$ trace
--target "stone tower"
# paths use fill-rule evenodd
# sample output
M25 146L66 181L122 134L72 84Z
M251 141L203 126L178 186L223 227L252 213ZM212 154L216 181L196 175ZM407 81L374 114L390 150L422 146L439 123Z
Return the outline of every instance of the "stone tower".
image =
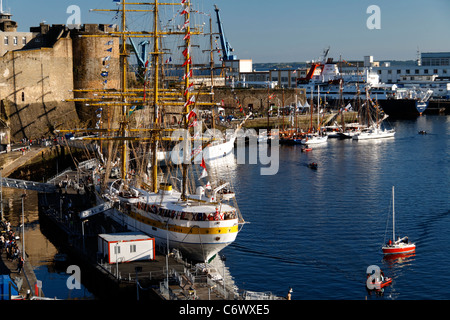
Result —
M120 90L120 58L119 37L111 36L107 33L117 31L117 27L113 27L105 25L90 24L86 24L77 30L72 30L74 75L74 98L97 99L103 98L96 91L103 89L108 89L114 91ZM90 102L76 102L77 112L81 122L90 128L94 128L98 122L102 120L102 110L97 106L92 106L96 101ZM75 90L86 90L86 92L78 92Z

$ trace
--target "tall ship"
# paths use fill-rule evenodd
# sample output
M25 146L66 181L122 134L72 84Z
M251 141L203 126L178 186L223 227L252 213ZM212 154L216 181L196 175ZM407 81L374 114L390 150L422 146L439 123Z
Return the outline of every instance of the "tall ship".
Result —
M203 34L202 30L192 24L193 5L190 0L183 0L179 3L139 2L128 3L124 0L116 1L117 9L106 10L121 15L121 29L108 35L120 39L121 88L98 90L97 96L104 96L95 105L108 111L108 117L91 129L68 130L61 132L84 133L89 132L91 136L80 136L81 140L92 141L97 144L98 164L92 173L97 205L92 211L103 211L111 218L132 231L139 231L155 238L156 246L165 250L178 249L184 257L192 261L208 262L219 252L234 241L245 222L237 205L235 195L229 182L206 180L209 171L204 160L193 162L194 158L211 142L211 138L203 138L193 132L197 122L197 108L203 105L198 98L202 94L201 90L195 91L192 81L193 60L191 39L196 35ZM143 88L129 87L128 74L129 39L148 36L153 42L153 49L142 73L145 77ZM162 46L162 40L170 36L177 37L184 74L180 84L163 85L165 53ZM158 165L158 152L176 141L183 151L177 166L162 168ZM129 12L151 12L153 20L151 31L129 31L127 17ZM170 26L166 25L162 29L161 7L174 6L174 15L170 20ZM181 121L170 126L164 120L163 115L177 111L181 114ZM191 147L195 141L197 146L195 154ZM139 113L135 112L137 104L141 109Z
M298 88L302 88L309 92L318 86L323 94L322 97L326 101L333 107L338 105L339 101L350 103L353 110L357 109L357 101L367 88L369 92L378 102L383 111L391 117L409 117L422 115L427 108L433 91L421 88L401 88L395 84L388 84L380 83L379 75L368 67L364 67L360 72L359 70L354 73L341 73L338 66L339 62L334 62L332 58L327 58L328 50L325 50L323 61L316 62L312 62L308 73L306 77L297 79Z

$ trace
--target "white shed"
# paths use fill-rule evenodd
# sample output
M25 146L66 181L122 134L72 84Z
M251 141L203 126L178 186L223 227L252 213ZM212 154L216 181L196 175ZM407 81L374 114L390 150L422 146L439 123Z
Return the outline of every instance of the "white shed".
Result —
M150 237L146 234L134 232L125 232L127 233L104 234L98 234L98 251L107 258L107 260L110 264L118 262L127 262L139 260L151 260L155 259L155 239Z

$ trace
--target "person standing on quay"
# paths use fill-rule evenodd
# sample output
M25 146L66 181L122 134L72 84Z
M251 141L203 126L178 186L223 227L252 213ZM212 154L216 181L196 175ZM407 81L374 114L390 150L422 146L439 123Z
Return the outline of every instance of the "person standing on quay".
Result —
M19 273L20 273L23 267L24 261L22 256L21 256L18 262L17 271Z

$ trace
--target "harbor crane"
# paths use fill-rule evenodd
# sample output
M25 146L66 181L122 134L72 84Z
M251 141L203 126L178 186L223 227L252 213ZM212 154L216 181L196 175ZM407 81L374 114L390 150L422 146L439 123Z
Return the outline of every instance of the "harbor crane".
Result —
M233 50L234 51L230 44L227 40L225 36L221 20L220 18L219 9L216 4L215 6L214 4L217 19L218 29L222 48L223 52L223 61L228 61L237 60L237 56L232 54Z

